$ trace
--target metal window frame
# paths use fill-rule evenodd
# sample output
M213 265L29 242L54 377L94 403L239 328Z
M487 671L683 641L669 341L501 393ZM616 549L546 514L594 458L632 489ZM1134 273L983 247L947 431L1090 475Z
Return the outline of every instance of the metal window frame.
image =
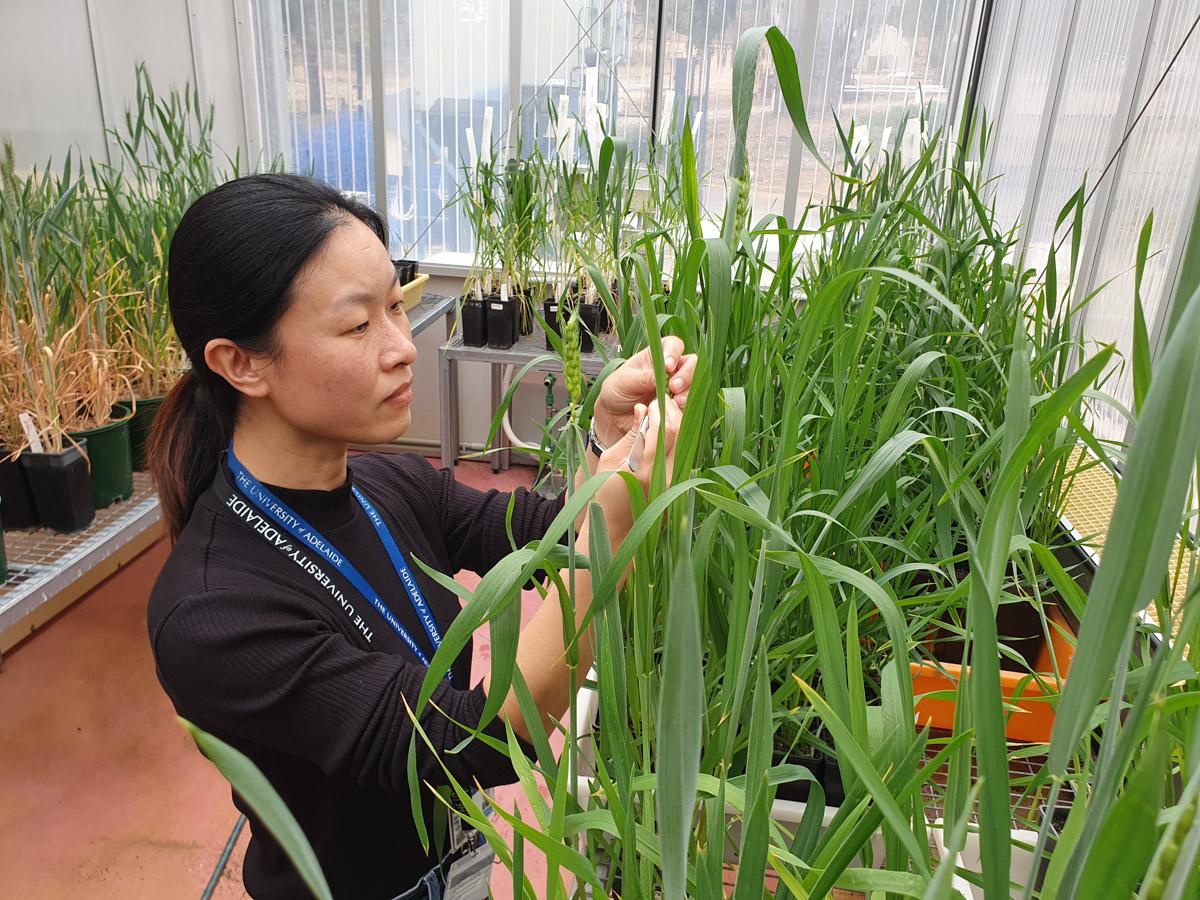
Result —
M374 160L374 195L375 209L385 223L390 223L388 212L388 165L386 115L384 87L383 24L382 0L367 0L367 15L369 70L373 126L371 130Z
M978 104L979 89L982 82L982 74L990 41L994 7L994 0L974 0L964 5L959 24L959 29L963 36L959 47L950 97L949 111L946 133L954 136L955 142L962 136L965 141L964 147L956 150L956 161L965 158L969 149L970 135L963 132L964 124L969 128ZM967 30L968 8L970 25Z

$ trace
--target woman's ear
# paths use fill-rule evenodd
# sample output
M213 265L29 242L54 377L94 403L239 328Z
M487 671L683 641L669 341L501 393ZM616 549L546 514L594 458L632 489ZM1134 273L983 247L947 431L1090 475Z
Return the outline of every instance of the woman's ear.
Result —
M204 354L205 361L210 371L223 378L237 391L248 397L258 398L268 396L270 392L270 384L264 373L270 365L227 338L215 338L206 343Z

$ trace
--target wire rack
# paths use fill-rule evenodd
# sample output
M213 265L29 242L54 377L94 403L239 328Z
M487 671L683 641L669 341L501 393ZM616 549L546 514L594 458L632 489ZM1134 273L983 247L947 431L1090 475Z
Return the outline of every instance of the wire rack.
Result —
M1104 543L1115 506L1118 486L1118 482L1108 470L1101 466L1096 466L1076 474L1065 501L1065 514L1071 525L1079 535L1085 538L1087 546L1098 558L1103 556ZM1180 541L1175 539L1170 562L1170 576L1174 591L1172 633L1169 637L1174 638L1181 619L1182 607L1190 586L1188 576L1192 566L1192 550L1180 547ZM1145 610L1145 617L1161 627L1155 607L1152 605ZM1078 465L1083 459L1084 450L1078 448L1071 465Z
M1048 798L1049 786L1044 780L1039 784L1038 777L1046 762L1045 754L1033 754L1026 756L1013 756L1009 758L1010 799L1013 827L1035 830L1039 827L1043 814L1043 808ZM944 807L948 776L948 765L942 764L922 787L923 806L926 820L931 823L944 817ZM1059 793L1059 806L1070 803L1074 794L1067 788ZM940 743L926 747L926 759L932 758L942 748ZM971 765L971 783L975 782L978 777L973 759ZM978 813L977 808L968 818L971 823L978 824Z
M85 529L72 533L58 533L45 528L6 532L3 537L8 561L9 578L0 588L0 633L4 632L150 528L155 527L160 519L158 500L147 473L134 473L134 493L129 499L98 511L93 522Z

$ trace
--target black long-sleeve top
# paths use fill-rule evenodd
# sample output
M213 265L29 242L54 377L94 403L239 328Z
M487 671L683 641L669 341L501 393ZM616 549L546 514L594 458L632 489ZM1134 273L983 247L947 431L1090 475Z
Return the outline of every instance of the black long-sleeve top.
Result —
M348 582L332 576L356 610L350 615L315 578L282 554L225 507L214 486L202 495L156 582L149 605L148 624L159 679L179 714L245 753L274 785L312 844L336 898L389 899L409 887L437 861L423 851L412 821L407 772L408 749L414 733L404 700L414 707L426 670L414 654ZM368 454L350 459L348 484L329 492L267 487L349 558L430 658L433 650L381 541L350 489L355 484L378 510L406 558L443 635L460 608L458 599L423 573L414 559L451 574L463 569L484 573L511 549L505 526L510 494L481 492L457 483L449 470L435 470L423 457ZM471 647L469 643L453 664L453 687L442 680L432 698L446 716L428 706L420 721L442 761L461 783L492 786L516 780L509 761L477 740L451 753L468 735L446 717L472 727L479 724L486 697L481 687L469 688ZM234 803L247 815L253 833L244 864L244 887L257 900L305 897L308 893L280 847L235 792ZM513 496L512 531L517 547L541 537L563 504L520 489ZM418 739L418 768L421 781L442 784L447 780L437 760ZM432 823L433 799L424 791L425 822ZM504 735L496 721L488 733Z

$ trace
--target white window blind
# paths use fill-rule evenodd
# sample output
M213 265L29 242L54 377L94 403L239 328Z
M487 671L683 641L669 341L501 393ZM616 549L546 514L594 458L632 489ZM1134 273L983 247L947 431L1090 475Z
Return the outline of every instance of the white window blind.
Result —
M688 108L693 118L706 207L717 217L723 208L730 143L732 58L739 35L753 25L778 24L797 49L811 124L826 160L836 162L840 152L834 117L856 120L859 146L878 145L924 103L931 109L931 127L941 126L957 85L957 62L970 25L973 0L711 0L382 0L381 52L387 209L396 254L465 258L472 248L469 228L452 203L468 157L467 128L479 143L485 131L501 153L515 146L552 148L550 107L592 135L611 133L645 153L655 108L663 131ZM375 198L374 149L378 141L372 116L371 0L254 0L267 152L284 155L288 167ZM825 196L828 175L796 146L770 62L762 60L748 140L756 212L794 215L807 201ZM656 103L654 88L657 61L660 86Z

